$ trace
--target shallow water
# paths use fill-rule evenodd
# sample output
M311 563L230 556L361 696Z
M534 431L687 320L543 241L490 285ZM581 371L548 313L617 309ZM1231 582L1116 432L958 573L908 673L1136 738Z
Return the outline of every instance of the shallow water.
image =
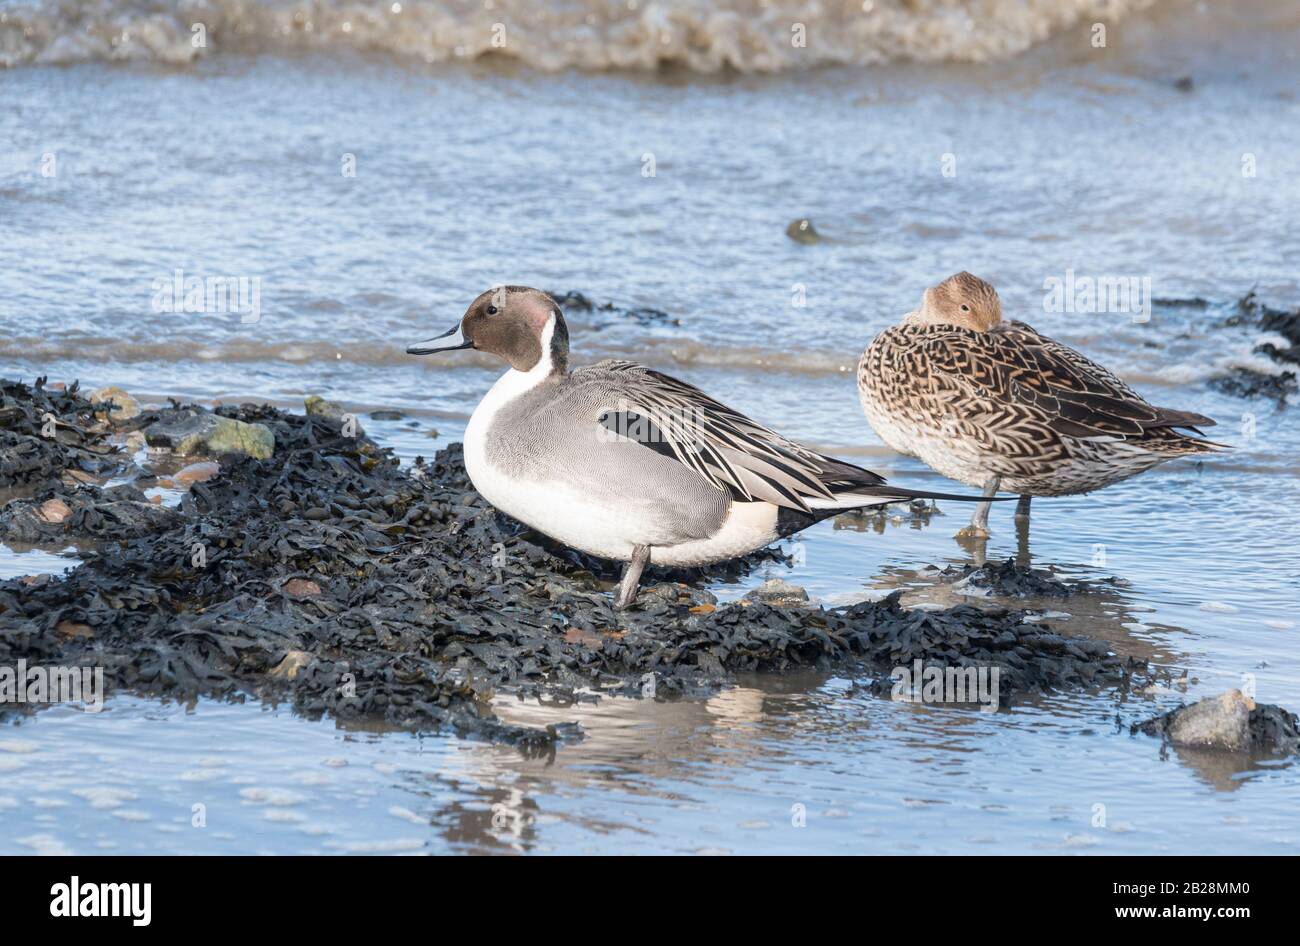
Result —
M25 65L0 75L0 375L122 386L143 398L264 399L291 406L315 392L358 410L401 408L410 419L365 424L408 459L452 442L499 369L476 356L408 359L404 344L448 329L474 294L497 282L525 283L668 313L647 325L592 312L570 318L578 361L622 354L673 371L790 435L861 462L904 484L951 486L880 445L858 410L851 367L871 335L912 308L924 286L965 267L997 284L1007 312L1086 350L1160 403L1214 416L1232 455L1168 466L1092 496L1035 501L1031 556L1074 577L1122 579L1106 593L1034 605L1071 615L1056 622L1189 674L1184 688L1118 703L1113 693L1061 696L992 714L888 703L835 678L751 679L705 703L605 700L597 706L537 707L502 698L499 713L519 722L581 720L588 737L545 760L450 737L350 731L254 703L177 706L117 695L98 716L59 706L0 732L0 850L539 851L1293 852L1298 839L1296 767L1170 754L1126 726L1176 701L1252 684L1258 699L1300 710L1300 520L1294 413L1214 392L1205 382L1234 364L1277 370L1251 351L1259 337L1216 325L1249 288L1279 306L1300 303L1294 211L1300 204L1300 32L1293 14L1254 2L1224 11L1171 2L1113 25L1107 50L1091 49L1084 22L1018 58L992 65L892 65L755 75L538 73L509 62L425 65L381 48L220 53L177 68L160 57L114 66L89 53L68 67ZM950 505L924 529L899 521L878 532L829 521L803 535L796 569L771 569L831 603L918 581L917 568L971 560L952 539L963 513ZM1044 312L1044 280L1069 272L1148 278L1160 303L1149 316ZM259 312L155 312L175 273L259 279ZM0 575L56 571L74 562L43 550L4 550ZM994 512L990 559L1019 550L1006 507ZM809 215L825 241L805 247L784 236L787 223ZM206 828L192 827L194 804L206 805ZM792 805L804 805L806 828L792 827Z

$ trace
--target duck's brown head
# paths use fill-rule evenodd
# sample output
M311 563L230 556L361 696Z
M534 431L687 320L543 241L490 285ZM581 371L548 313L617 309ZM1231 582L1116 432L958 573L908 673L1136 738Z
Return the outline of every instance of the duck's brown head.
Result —
M540 290L518 286L502 286L484 292L475 299L457 325L445 334L407 348L407 353L418 355L469 348L498 355L517 371L528 372L543 364L548 369L563 374L567 369L568 347L568 331L559 307L553 298Z
M937 285L925 290L920 307L903 319L906 324L942 324L953 325L979 332L988 331L1002 322L1002 310L998 294L991 284L967 272L963 271L947 278Z

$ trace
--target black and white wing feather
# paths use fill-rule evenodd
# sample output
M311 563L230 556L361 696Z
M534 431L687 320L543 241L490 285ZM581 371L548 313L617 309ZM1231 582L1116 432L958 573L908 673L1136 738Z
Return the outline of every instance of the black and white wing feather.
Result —
M869 504L872 498L894 500L934 495L887 486L884 479L871 471L818 453L788 439L718 401L686 382L629 361L607 360L573 373L576 380L588 371L592 380L608 381L612 403L602 406L598 421L610 431L677 460L738 501L764 501L800 511Z

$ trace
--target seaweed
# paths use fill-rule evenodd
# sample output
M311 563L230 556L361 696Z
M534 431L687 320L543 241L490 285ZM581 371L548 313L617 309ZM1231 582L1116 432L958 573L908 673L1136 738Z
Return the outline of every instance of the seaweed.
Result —
M1237 302L1234 312L1221 322L1224 327L1249 327L1261 332L1276 333L1283 338L1286 346L1280 346L1270 341L1263 342L1255 347L1254 352L1268 357L1278 365L1289 366L1300 365L1300 308L1289 310L1275 308L1264 303L1253 290ZM1233 368L1232 373L1211 379L1211 386L1225 394L1246 398L1265 398L1275 401L1279 407L1287 406L1289 398L1299 390L1296 371L1288 368L1271 374L1247 367Z
M38 528L42 538L61 540L73 532L91 542L82 564L64 576L0 581L0 661L103 667L109 689L181 697L287 699L304 715L371 719L414 730L446 728L543 752L577 731L560 725L543 730L504 724L487 703L498 692L562 703L610 693L667 700L714 692L740 672L785 673L802 667L877 675L914 660L1000 667L1003 705L1023 694L1063 688L1122 686L1147 667L1115 655L1100 641L1068 638L1023 621L1023 612L962 606L939 612L905 610L898 594L846 608L782 607L747 600L720 605L705 585L736 580L782 554L774 549L705 569L648 571L637 607L616 613L610 592L619 567L555 545L494 509L472 488L458 443L404 468L389 450L344 428L336 418L288 413L266 405L220 406L216 415L271 428L276 448L269 460L227 454L215 479L194 483L176 509L152 509L135 487L65 486L57 471L85 460L77 442L50 448L34 498L13 500L0 511L0 523L31 525L32 505L57 498L70 514ZM69 426L91 409L73 390L59 395L6 382L5 399L22 419L52 410ZM145 430L181 407L177 405L131 419L130 426Z
M609 302L598 304L582 293L574 290L563 293L548 292L566 313L580 312L589 314L587 321L594 328L603 328L623 322L631 321L641 327L664 325L680 326L682 321L661 310L649 307L624 308Z
M1086 592L1093 587L1087 582L1070 582L1059 580L1052 573L1027 567L1017 563L1013 557L1001 562L987 562L978 566L971 564L948 566L938 574L944 581L953 584L966 584L989 591L995 595L1007 597L1044 597L1063 598Z
M0 489L28 482L51 480L70 469L96 474L110 470L117 465L116 450L107 443L107 427L97 423L94 415L100 408L81 397L75 383L65 390L46 389L47 378L39 377L31 387L17 382L0 381Z

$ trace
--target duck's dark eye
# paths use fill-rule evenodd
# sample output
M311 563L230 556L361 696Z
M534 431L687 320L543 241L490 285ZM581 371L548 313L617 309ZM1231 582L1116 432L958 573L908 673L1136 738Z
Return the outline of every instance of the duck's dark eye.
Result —
M963 312L969 312L970 308L968 304L963 303L960 307Z
M494 305L488 305L485 310L487 315L495 315L500 310Z

